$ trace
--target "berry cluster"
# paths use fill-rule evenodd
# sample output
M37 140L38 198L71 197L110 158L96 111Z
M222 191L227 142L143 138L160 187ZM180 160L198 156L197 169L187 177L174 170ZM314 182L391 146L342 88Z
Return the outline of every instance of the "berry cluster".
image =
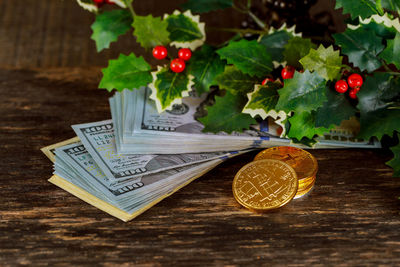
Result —
M105 4L113 4L115 3L111 0L93 0L93 1L96 5L98 8L99 8Z
M183 72L186 66L185 61L188 61L191 57L192 54L190 49L188 48L183 48L178 51L178 58L173 59L170 64L170 67L173 72L178 73ZM158 59L159 60L165 59L168 55L168 53L166 47L164 46L159 45L154 48L152 52L154 58Z
M288 79L294 78L293 77L295 72L295 68L291 66L287 66L283 68L281 72L281 76L283 80ZM271 78L267 78L262 81L262 85L264 85L269 82L274 82L275 80ZM281 84L283 85L282 81Z
M346 80L338 80L335 84L335 90L339 93L343 93L347 92L349 87L352 89L349 92L349 97L353 99L357 99L357 94L359 91L363 83L363 79L362 79L361 75L360 75L356 73L352 73L347 79L347 83Z

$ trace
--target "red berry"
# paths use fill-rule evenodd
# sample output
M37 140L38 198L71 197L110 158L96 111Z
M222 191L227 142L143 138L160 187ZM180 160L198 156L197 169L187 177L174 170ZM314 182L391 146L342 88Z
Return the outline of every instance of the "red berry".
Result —
M357 99L357 92L359 92L355 89L351 89L349 93L349 97L353 99Z
M173 72L178 73L182 72L185 68L185 61L179 58L175 58L177 59L173 59L170 64L170 67Z
M267 78L263 80L261 84L264 85L268 83L269 82L273 82L275 81L271 78Z
M105 0L106 5L107 4L112 4L110 5L115 4L112 0Z
M360 87L361 87L363 83L363 79L362 79L361 75L354 73L350 75L347 80L348 84L351 88Z
M167 57L167 49L163 46L157 46L153 49L152 53L154 58L159 59L159 60L163 59Z
M183 60L186 61L190 59L192 54L190 49L188 48L183 48L178 51L178 57Z
M338 80L335 84L335 90L339 93L345 93L348 89L348 85L346 81L344 80Z
M282 78L285 79L289 79L293 78L295 70L292 66L286 66L286 67L282 69L281 74Z

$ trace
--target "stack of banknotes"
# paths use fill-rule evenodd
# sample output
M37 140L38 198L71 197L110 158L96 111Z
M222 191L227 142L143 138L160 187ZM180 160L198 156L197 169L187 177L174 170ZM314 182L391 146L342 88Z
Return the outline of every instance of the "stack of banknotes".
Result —
M49 181L94 206L124 221L129 221L149 208L215 167L225 160L258 148L286 145L291 145L290 140L278 137L276 125L271 121L266 120L244 132L227 134L223 132L215 134L202 132L203 125L194 118L204 98L193 95L184 98L182 103L174 105L172 109L161 113L157 112L156 103L149 98L150 91L147 87L131 91L125 90L121 93L117 93L109 100L112 120L72 125L77 137L41 149L54 163L54 174ZM336 129L329 134L320 138L315 147L320 148L358 147L369 148L379 147L379 143L372 141L367 142L353 138L351 131L344 129Z

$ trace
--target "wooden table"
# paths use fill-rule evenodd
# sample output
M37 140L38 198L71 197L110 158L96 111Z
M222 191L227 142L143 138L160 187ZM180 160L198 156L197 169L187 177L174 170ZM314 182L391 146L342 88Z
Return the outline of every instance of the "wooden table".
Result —
M226 162L129 223L124 223L89 205L47 182L52 173L52 165L39 149L44 146L73 137L72 124L106 119L110 117L107 99L111 94L97 89L100 67L106 58L112 57L114 52L103 52L100 57L95 57L94 48L88 37L90 20L85 12L80 10L73 1L26 1L0 0L0 115L0 140L2 155L0 166L0 266L26 265L31 266L86 266L140 265L144 266L163 265L207 266L212 265L272 265L291 266L312 265L385 265L392 266L400 264L400 247L399 180L391 177L392 170L383 164L391 157L389 153L379 150L326 150L310 151L317 157L320 167L315 188L308 197L294 201L284 208L268 214L254 214L239 206L232 197L231 184L235 173L246 163L252 161L255 153L244 155ZM122 44L116 50L125 49Z

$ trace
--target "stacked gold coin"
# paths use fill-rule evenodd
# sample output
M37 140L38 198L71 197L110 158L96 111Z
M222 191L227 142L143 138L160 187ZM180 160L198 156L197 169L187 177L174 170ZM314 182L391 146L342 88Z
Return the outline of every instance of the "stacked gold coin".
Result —
M251 210L260 212L282 207L294 198L298 190L298 179L295 170L289 165L282 161L271 159L261 159L263 160L254 161L241 168L235 177L232 186L235 199L243 206Z
M305 195L312 190L314 186L316 178L316 174L318 170L317 159L308 152L299 148L286 146L279 147L273 147L262 151L256 156L254 160L256 161L264 159L273 159L282 161L286 163L292 167L295 171L298 177L298 190L295 199L299 198Z

